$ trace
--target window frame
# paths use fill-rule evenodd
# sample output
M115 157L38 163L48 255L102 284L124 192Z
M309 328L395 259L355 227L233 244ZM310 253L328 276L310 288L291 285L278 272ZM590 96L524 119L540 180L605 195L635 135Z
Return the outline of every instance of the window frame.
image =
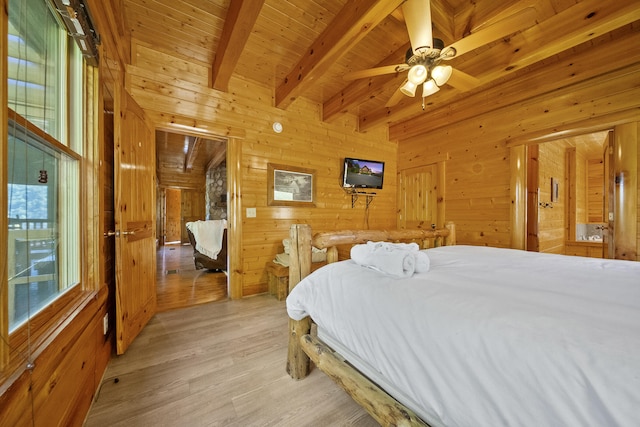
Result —
M87 127L90 123L86 113L95 110L96 88L92 83L96 76L81 54L75 53L69 46L77 47L73 38L67 35L64 49L66 53L59 72L64 76L63 105L61 142L9 108L8 99L8 60L9 48L4 43L0 50L1 59L0 75L1 83L0 90L5 107L0 113L0 130L4 142L0 154L0 159L7 159L8 152L7 143L11 120L36 137L46 146L77 162L79 181L77 192L78 203L77 224L79 262L77 282L61 293L28 320L9 333L8 269L7 262L0 263L0 389L29 367L26 361L33 361L45 350L47 346L81 311L97 295L98 283L89 284L87 279L90 272L86 265L87 250L87 189L92 185L87 182L87 162L84 152L91 153L90 145L98 141L89 141L91 132ZM0 240L6 247L8 242L8 176L8 161L0 161L0 207L4 213L0 219ZM6 39L9 30L7 6L0 22L0 31ZM72 90L72 80L78 83ZM58 24L64 30L64 26L58 19ZM79 60L79 64L73 64L74 59ZM2 0L6 6L9 0ZM41 0L48 4L49 0Z

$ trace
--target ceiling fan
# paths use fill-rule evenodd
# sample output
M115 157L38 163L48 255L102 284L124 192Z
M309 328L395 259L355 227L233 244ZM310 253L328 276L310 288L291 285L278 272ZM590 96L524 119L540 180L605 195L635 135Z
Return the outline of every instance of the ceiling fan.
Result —
M403 95L414 97L417 89L422 85L423 110L424 108L424 98L438 92L443 85L447 84L462 91L470 90L481 84L478 79L443 63L456 57L529 26L535 23L535 10L530 7L519 11L505 18L486 26L450 45L445 47L443 41L437 38L433 38L430 5L429 0L407 0L401 5L411 45L405 56L405 63L378 67L349 73L344 76L344 80L350 80L408 71L406 79L386 104L387 108L401 101Z

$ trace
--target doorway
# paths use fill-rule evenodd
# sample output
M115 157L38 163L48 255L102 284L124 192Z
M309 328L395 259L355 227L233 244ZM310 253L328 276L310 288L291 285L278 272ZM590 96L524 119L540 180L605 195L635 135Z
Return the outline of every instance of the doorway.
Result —
M193 256L194 252L187 233L186 224L193 221L213 219L227 219L226 197L227 193L226 150L226 140L200 136L180 134L160 130L156 130L156 158L158 183L157 192L157 233L158 237L157 258L157 281L158 311L162 311L225 299L229 296L227 271L216 271L196 268Z
M606 220L608 188L606 168L607 164L605 155L609 142L609 130L564 138L529 147L527 175L528 188L536 190L528 193L527 249L542 252L593 257L600 258L607 257L607 231L608 225Z

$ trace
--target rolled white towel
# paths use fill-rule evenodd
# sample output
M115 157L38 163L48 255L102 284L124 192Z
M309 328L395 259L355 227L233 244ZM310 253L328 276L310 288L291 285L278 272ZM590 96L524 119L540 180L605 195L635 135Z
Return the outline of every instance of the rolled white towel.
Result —
M419 248L417 244L394 244L386 242L368 242L367 244L359 245L355 245L351 250L351 259L358 264L397 278L410 277L416 270L417 262L420 262L420 266L421 272L428 271L428 257L425 264L424 258L420 256Z
M419 251L414 253L415 259L415 273L425 273L429 271L430 267L430 260L427 254L423 251Z
M384 250L388 251L403 250L411 252L417 252L421 249L417 243L395 243L380 241L382 242L372 242L370 241L365 244L371 250Z

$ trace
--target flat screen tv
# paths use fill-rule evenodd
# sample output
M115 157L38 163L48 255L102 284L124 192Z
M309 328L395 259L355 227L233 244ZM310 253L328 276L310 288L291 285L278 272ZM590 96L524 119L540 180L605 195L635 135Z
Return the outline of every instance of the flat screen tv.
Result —
M357 189L382 189L383 185L384 171L384 162L351 158L344 158L343 183L343 187Z

